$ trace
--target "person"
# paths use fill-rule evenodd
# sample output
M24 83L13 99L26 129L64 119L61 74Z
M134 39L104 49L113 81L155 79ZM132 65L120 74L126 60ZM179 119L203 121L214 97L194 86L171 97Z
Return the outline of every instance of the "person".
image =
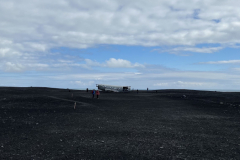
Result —
M88 93L88 88L86 90Z
M95 92L95 90L92 90L92 98L94 98Z
M96 91L97 99L98 99L100 94L99 90Z
M138 93L138 88L137 90L137 95Z
M148 87L147 90L148 92Z

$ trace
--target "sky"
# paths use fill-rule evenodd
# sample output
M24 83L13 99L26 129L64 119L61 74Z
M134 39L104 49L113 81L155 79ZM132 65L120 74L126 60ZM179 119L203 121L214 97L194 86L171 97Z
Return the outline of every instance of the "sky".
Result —
M31 86L61 88L88 89L96 89L96 84L123 85L130 86L135 89L192 89L215 90L240 90L240 12L239 8L240 2L232 0L155 0L53 0L0 0L0 86L10 86L27 87Z

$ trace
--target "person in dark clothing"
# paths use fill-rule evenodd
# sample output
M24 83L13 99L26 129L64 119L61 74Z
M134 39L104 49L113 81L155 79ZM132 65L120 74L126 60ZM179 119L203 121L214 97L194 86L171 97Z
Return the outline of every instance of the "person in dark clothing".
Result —
M100 94L99 90L96 91L97 99L98 99Z
M138 93L138 88L137 90L137 95Z
M95 92L95 90L92 90L92 98L94 98Z
M88 92L88 88L87 87L86 92Z

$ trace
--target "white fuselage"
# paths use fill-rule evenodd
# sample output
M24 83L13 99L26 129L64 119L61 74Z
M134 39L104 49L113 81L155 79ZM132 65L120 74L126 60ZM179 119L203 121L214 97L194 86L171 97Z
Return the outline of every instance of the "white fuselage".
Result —
M112 85L100 84L96 84L96 87L98 87L98 89L104 91L119 92L123 92L130 91L131 90L131 86L116 86Z

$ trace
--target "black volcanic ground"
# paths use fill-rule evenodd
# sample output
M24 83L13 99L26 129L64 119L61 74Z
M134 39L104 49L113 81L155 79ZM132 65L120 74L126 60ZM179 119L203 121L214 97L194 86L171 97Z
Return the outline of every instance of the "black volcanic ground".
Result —
M145 91L125 93L101 93L100 99L92 99L90 92L82 91L70 91L62 89L38 88L14 88L0 87L0 159L113 159L240 159L240 93L227 93L181 90L160 90L156 93L155 91ZM73 108L76 101L76 109Z

